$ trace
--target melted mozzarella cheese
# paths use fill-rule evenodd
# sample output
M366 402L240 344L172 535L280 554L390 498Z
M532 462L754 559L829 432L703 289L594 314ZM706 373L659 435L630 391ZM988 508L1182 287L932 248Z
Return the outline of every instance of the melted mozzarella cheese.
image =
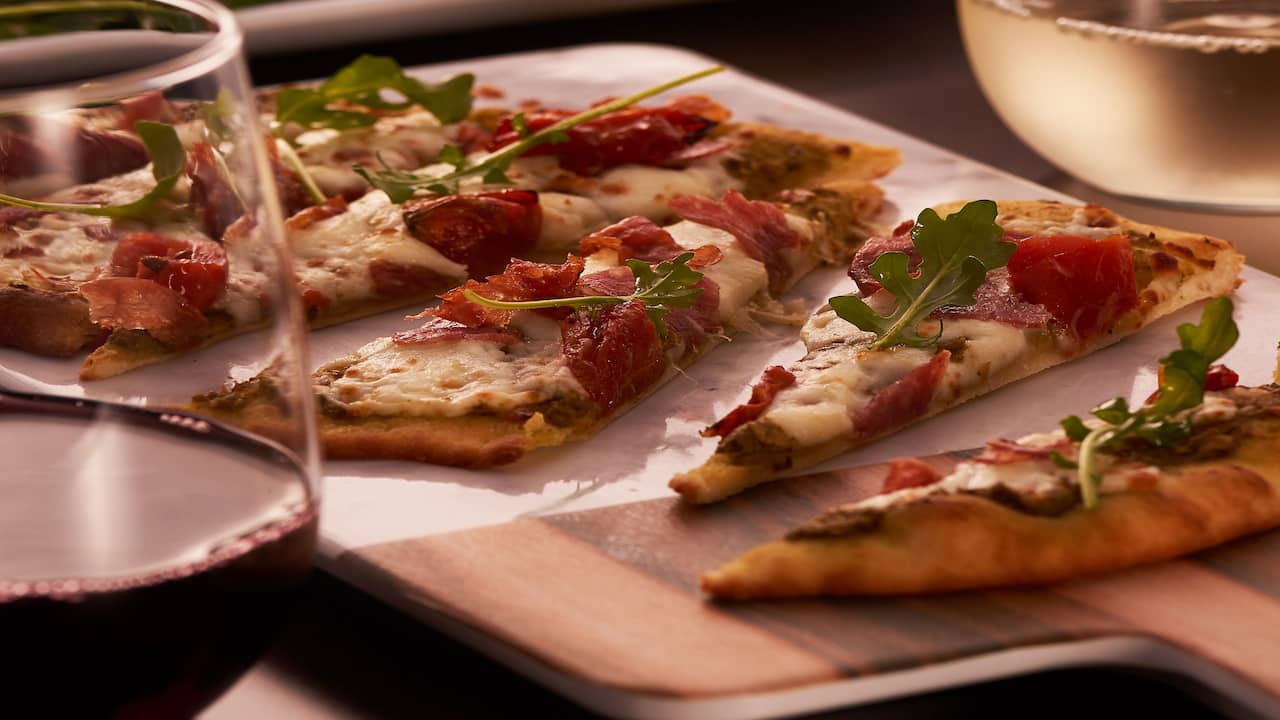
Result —
M503 412L571 394L586 394L567 367L562 354L558 327L536 329L527 341L508 347L493 342L478 340L449 341L402 346L385 337L357 350L353 357L332 363L327 367L349 365L340 377L318 390L357 415L456 417L476 412Z
M1020 493L1032 493L1051 489L1063 483L1074 483L1077 471L1058 467L1047 461L1025 461L1021 462L998 464L970 462L961 463L935 486L935 490L941 492L972 491L983 491L1002 485Z
M327 129L304 132L295 139L299 143L298 154L314 180L326 195L340 194L345 190L363 188L367 183L352 169L352 165L363 165L372 168L379 167L379 154L391 168L407 170L420 166L425 158L435 158L447 141L444 129L430 112L422 111L381 118L371 127L338 131Z
M89 234L96 230L110 238L110 220L66 213L44 215L30 228L15 228L12 234L0 234L0 255L6 256L0 263L0 283L11 284L35 281L38 276L66 278L78 282L85 281L107 272L115 242L96 239ZM42 254L36 255L23 254L33 247Z
M446 258L430 246L409 235L398 205L393 204L385 193L371 192L350 204L346 212L319 221L305 228L290 230L289 241L294 253L297 277L306 287L319 291L334 300L364 299L374 295L374 285L367 267L371 261L380 260L403 265L423 266L446 277L466 278L466 267Z
M160 218L152 228L132 220L112 221L106 218L68 212L41 214L29 228L22 222L10 233L0 234L0 255L12 255L0 263L0 283L27 282L30 273L80 282L108 274L111 256L116 246L115 238L130 232L151 230L182 239L206 237L190 217ZM152 188L155 182L149 166L89 184L68 188L49 197L54 202L90 203L108 205L122 205L137 199ZM185 195L188 185L184 179L174 191L175 196ZM22 248L38 248L41 254L33 255L23 253Z
M541 234L538 242L540 251L566 254L577 251L579 241L585 236L609 223L609 218L599 204L588 198L556 192L543 192L538 195L542 214Z
M800 443L806 445L817 445L853 433L851 411L865 405L877 391L896 381L911 370L928 361L930 352L913 348L898 347L882 351L867 350L865 343L831 345L809 355L790 369L796 376L798 382L778 393L763 417Z
M671 214L667 206L670 200L679 196L701 196L718 199L729 189L738 187L742 184L727 173L719 159L709 158L682 168L665 168L637 165L625 165L606 170L586 190L585 194L600 204L609 217L616 219L637 215L660 219Z
M1069 235L1100 239L1120 233L1115 227L1094 227L1089 225L1083 208L1076 210L1071 220L1065 223L1057 224L1049 223L1042 219L1016 217L1012 218L1001 217L998 221L1004 232L1025 233L1040 236L1048 236Z
M735 237L728 232L689 221L683 221L666 228L677 244L691 251L708 244L719 248L723 256L720 261L698 270L719 286L720 302L719 310L722 324L731 328L750 324L746 315L750 303L760 294L766 292L768 285L768 276L764 264L746 254Z
M805 358L790 368L798 381L780 392L762 416L802 445L817 445L853 433L852 419L877 393L929 361L932 351L899 346L878 350L867 349L875 334L864 332L827 309L813 316L801 332L808 352ZM965 340L964 351L953 357L933 398L937 404L963 395L990 376L1030 358L1028 331L991 321L966 319L945 321L942 342Z
M1029 365L1033 359L1029 331L994 321L973 319L949 319L944 321L944 330L941 343L946 344L963 339L963 351L952 357L935 398L943 401L966 393L975 386L1015 365Z

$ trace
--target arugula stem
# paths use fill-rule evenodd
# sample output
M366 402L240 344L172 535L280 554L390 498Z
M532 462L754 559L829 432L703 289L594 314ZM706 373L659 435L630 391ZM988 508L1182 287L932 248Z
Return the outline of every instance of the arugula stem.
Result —
M579 296L567 298L558 298L524 301L505 301L488 298L466 288L462 294L470 301L480 305L497 309L512 310L520 310L541 309L557 307L588 307L596 305L610 305L621 304L634 298L626 296Z
M489 155L480 161L476 167L496 161L500 162L507 157L518 157L529 150L548 141L549 137L562 133L578 125L618 110L623 109L648 98L692 81L723 71L723 66L717 65L641 91L636 93L589 109L551 125Z
M1098 488L1100 477L1095 469L1097 464L1097 449L1111 439L1114 433L1114 427L1100 427L1091 431L1081 443L1078 458L1078 480L1080 487L1083 506L1087 509L1094 509L1098 503Z
M402 183L407 186L427 184L447 183L494 168L504 168L507 164L533 148L548 142L553 142L566 131L576 126L615 111L623 109L650 97L688 83L724 71L724 66L716 65L589 109L553 124L483 157L473 164L441 176L425 177Z
M22 207L45 212L63 212L105 216L110 214L106 211L114 209L114 206L95 204L59 203L30 200L0 193L0 203Z
M923 290L911 303L905 313L901 313L901 317L869 347L874 350L900 343L897 337L905 325L917 317L917 309L930 298L935 287L950 271L957 264L954 258L947 261ZM939 337L942 331L942 320L938 318L939 328Z
M298 177L313 202L318 205L326 202L327 198L317 185L309 172L296 152L289 143L277 137L275 141L278 150L285 160Z

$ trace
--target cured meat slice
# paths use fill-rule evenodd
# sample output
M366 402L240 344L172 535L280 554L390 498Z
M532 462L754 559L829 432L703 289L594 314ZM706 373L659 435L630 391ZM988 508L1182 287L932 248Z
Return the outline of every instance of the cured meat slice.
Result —
M784 254L787 249L798 247L803 244L803 238L788 224L785 213L775 205L766 202L748 200L739 192L731 190L719 202L698 196L686 196L673 199L670 204L672 210L687 220L728 232L734 236L748 255L764 264L768 274L770 291L776 296L788 285L793 272Z

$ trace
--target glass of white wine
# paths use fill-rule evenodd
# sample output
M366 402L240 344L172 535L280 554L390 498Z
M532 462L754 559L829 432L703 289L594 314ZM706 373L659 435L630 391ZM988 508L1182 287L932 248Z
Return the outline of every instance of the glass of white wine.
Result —
M1002 119L1027 144L1068 173L1112 194L1206 209L1264 213L1280 212L1280 54L1280 0L958 0L961 30L968 56L982 89Z
M295 295L276 186L291 176L265 140L258 113L270 99L256 95L247 78L238 30L230 10L203 0L72 0L0 4L0 458L0 669L7 709L34 708L58 717L178 717L192 715L223 692L256 658L311 567L317 535L318 475L310 397L304 390L302 313ZM278 427L269 440L221 426L184 409L190 398L227 380L249 376L273 364Z

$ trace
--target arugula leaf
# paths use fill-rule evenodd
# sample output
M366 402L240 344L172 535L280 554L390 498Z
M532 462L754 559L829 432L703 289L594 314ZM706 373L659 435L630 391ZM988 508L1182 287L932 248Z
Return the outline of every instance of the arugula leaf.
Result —
M535 147L545 144L568 141L567 130L583 123L634 104L655 95L723 70L723 66L713 66L619 99L596 106L528 135L518 132L521 136L520 140L465 165L441 160L455 167L453 171L433 174L416 174L394 169L379 159L383 169L372 171L359 165L354 169L374 187L383 191L396 203L402 203L410 198L418 188L425 188L434 192L447 193L456 192L460 181L469 177L481 177L486 184L511 184L506 172L514 160ZM448 151L451 156L461 155L461 150L445 148L441 155Z
M1082 501L1086 508L1096 507L1098 501L1097 486L1101 478L1096 469L1099 451L1135 438L1156 447L1167 447L1186 439L1192 432L1190 418L1183 412L1203 403L1205 381L1209 367L1232 347L1239 337L1239 331L1232 317L1233 303L1228 297L1220 297L1209 302L1203 311L1200 325L1182 324L1176 329L1182 346L1161 359L1159 396L1152 404L1133 410L1124 398L1115 398L1095 408L1091 413L1105 424L1091 430L1076 416L1065 418L1061 423L1068 437L1081 443L1078 464Z
M968 202L962 209L942 220L932 208L922 212L911 232L912 242L921 258L917 273L911 275L908 255L900 252L884 253L868 267L871 275L898 300L894 311L888 316L879 315L859 297L851 295L830 298L829 303L838 316L866 331L877 333L878 338L870 347L877 349L899 344L914 347L924 347L937 342L942 333L941 320L936 334L929 336L919 334L918 325L934 311L945 306L969 306L976 303L974 293L985 281L988 271L1006 264L1016 248L1014 243L1001 241L1003 230L995 222L997 207L992 200Z
M692 288L704 275L688 267L687 263L693 257L693 253L683 253L672 260L661 263L652 269L647 262L635 259L626 259L626 264L631 270L635 278L635 291L631 298L644 302L646 313L664 339L667 335L667 329L663 318L671 308L689 308L703 292L702 288Z
M275 123L276 133L289 124L296 123L307 128L326 128L344 130L372 125L378 118L360 108L401 110L416 104L428 110L443 124L456 122L466 117L471 109L471 89L475 77L470 74L461 74L437 84L427 84L404 74L402 68L391 58L362 55L316 88L285 88L278 93ZM398 93L404 100L392 100L383 95L387 91ZM334 107L337 102L349 103L357 107Z
M114 206L90 204L41 202L0 194L0 203L8 204L48 212L65 212L114 218L136 217L145 214L159 200L168 195L181 175L186 163L186 152L173 126L149 121L140 121L134 126L149 155L156 184L151 190L128 204Z
M634 293L621 296L578 296L525 301L503 301L485 297L469 289L463 290L463 295L471 302L491 308L507 310L526 310L559 307L586 308L610 306L638 300L644 303L646 314L654 324L660 337L667 338L668 330L663 318L673 308L689 308L702 293L702 288L693 287L704 275L688 267L688 263L694 256L694 252L686 252L653 267L641 260L630 259L625 262L635 278Z

